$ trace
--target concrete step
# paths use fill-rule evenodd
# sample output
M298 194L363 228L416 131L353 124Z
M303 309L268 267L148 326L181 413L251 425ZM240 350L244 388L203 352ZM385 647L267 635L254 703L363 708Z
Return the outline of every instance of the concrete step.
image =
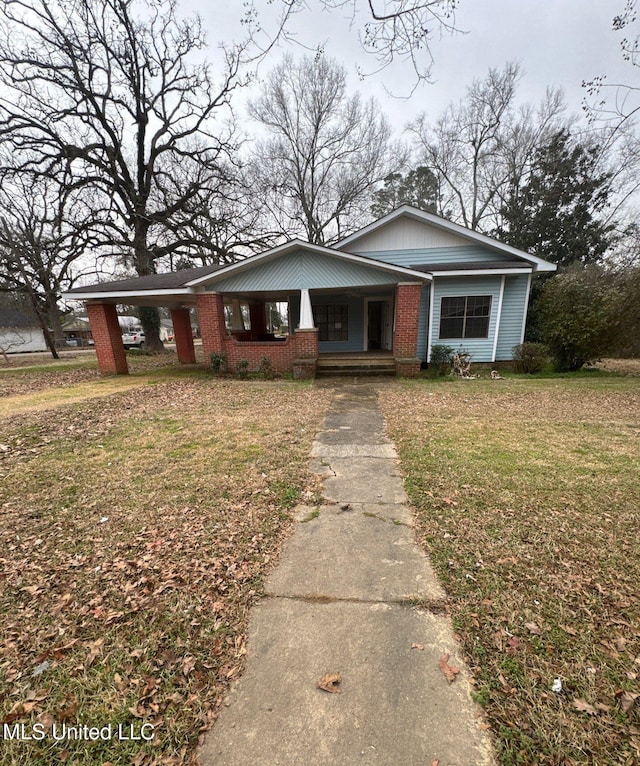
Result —
M318 360L316 373L318 377L339 376L365 376L396 375L394 358L390 356L372 356L368 355L354 356L347 357L322 357Z

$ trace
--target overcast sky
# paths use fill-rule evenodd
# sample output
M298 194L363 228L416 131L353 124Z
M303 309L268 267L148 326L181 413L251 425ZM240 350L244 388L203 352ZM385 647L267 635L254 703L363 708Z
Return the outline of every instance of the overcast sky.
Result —
M346 10L318 11L316 0L307 0L311 9L299 14L290 28L300 43L312 48L321 44L329 55L341 60L351 74L351 88L376 97L398 131L411 119L424 110L429 117L436 118L451 100L457 101L464 96L465 88L475 78L482 78L490 67L502 68L507 61L519 61L525 74L518 89L519 101L539 102L550 85L563 87L569 112L579 114L585 91L581 86L582 80L606 73L609 82L630 82L638 71L621 59L620 46L621 33L612 32L612 18L624 10L625 0L460 0L455 24L467 34L446 35L434 42L432 48L435 61L432 71L433 84L422 84L407 101L385 94L385 86L399 96L409 93L414 75L409 64L396 66L360 82L355 74L356 64L374 71L376 63L359 49L356 29L349 29L349 15ZM210 42L215 43L234 33L232 19L236 18L241 7L239 0L183 0L183 8L197 10L205 20ZM288 48L301 56L305 52L300 46L282 46L273 52L261 71L266 72L271 62L276 62Z

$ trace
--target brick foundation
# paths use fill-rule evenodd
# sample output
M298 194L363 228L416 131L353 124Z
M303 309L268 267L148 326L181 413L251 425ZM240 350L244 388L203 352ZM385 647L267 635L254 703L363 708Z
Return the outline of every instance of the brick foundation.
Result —
M128 367L125 350L122 341L122 336L115 304L87 303L86 307L94 342L99 369L102 374L128 374Z
M406 359L400 358L395 358L395 363L396 375L399 377L404 377L408 378L413 377L418 377L420 373L421 365L419 358L410 358Z

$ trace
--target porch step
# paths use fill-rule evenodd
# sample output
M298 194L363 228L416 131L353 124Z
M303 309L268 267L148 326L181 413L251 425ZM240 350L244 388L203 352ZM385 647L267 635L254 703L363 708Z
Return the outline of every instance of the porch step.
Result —
M320 357L317 362L316 377L342 376L396 376L395 363L393 356L349 356L340 357Z

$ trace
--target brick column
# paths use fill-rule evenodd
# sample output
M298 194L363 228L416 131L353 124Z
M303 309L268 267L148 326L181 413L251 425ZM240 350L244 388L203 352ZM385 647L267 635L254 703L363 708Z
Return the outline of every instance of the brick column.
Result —
M179 361L184 364L190 364L195 363L196 359L192 332L191 328L190 313L188 309L180 308L182 309L171 309L170 313L173 326L176 349Z
M305 358L317 358L319 353L318 348L318 328L311 329L297 329L293 332L296 345L296 357L300 359Z
M418 334L422 288L422 283L401 283L397 285L394 337L393 342L393 355L399 359L417 359Z
M121 331L118 321L115 304L87 303L86 307L96 351L99 369L102 374L128 374L128 366L125 352L122 342Z
M227 335L224 318L224 307L222 294L216 293L201 293L196 296L199 323L205 363L209 363L209 358L212 353L222 353L225 349L225 339Z

